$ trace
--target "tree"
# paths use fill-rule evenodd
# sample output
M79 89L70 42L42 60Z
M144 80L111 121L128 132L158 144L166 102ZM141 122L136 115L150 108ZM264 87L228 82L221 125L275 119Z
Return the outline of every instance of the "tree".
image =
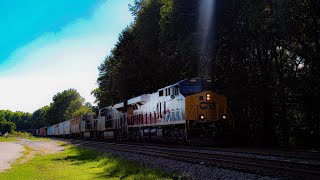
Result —
M70 102L69 106L66 110L64 116L66 120L69 119L71 119L73 117L73 113L79 110L83 105L84 101L83 97L82 99L78 98L80 99L76 99Z
M31 124L30 128L38 128L43 127L49 125L48 118L48 112L50 108L49 106L45 106L33 112L31 118L30 117Z
M2 127L6 130L11 132L15 130L15 129L20 130L25 130L39 128L46 126L52 125L59 122L73 118L75 113L76 116L82 115L82 114L87 112L91 112L92 106L89 102L84 103L84 98L80 96L76 89L69 89L62 92L57 93L53 98L53 102L49 105L38 109L31 114L23 112L13 112L9 110L0 110L0 119L3 123L2 122Z
M12 122L8 122L5 120L1 120L0 123L0 132L3 134L7 132L12 133L15 131L16 127L16 125Z
M16 111L18 112L13 112L9 110L0 110L0 119L5 120L9 122L13 122L16 126L17 130L25 129L25 128L30 126L30 122L31 114L29 113L22 112Z
M58 93L53 97L53 101L50 105L50 107L48 111L48 118L49 124L53 124L58 123L71 118L73 113L80 108L84 100L77 91L78 90L72 89L68 89Z
M87 114L92 113L92 109L86 106L83 106L81 107L72 114L72 118L78 118L82 116Z

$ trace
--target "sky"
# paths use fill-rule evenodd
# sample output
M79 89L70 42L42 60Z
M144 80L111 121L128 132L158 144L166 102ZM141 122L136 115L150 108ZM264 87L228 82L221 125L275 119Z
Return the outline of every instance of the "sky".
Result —
M52 97L59 92L72 88L77 89L81 96L93 104L95 99L91 94L92 90L97 87L98 67L103 61L115 44L121 31L134 20L128 9L128 4L132 4L134 0L83 0L79 1L69 0L0 0L0 109L8 109L14 111L32 112L52 102Z

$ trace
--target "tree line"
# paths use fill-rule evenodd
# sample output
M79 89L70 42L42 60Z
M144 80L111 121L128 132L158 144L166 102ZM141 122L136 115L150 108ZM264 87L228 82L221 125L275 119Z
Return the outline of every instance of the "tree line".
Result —
M290 144L303 145L319 145L320 127L319 89L320 85L320 0L287 0L281 1L271 0L265 1L233 0L217 1L207 4L210 0L137 0L129 7L134 17L134 22L122 31L115 46L99 67L98 88L91 92L95 95L99 107L107 106L144 93L150 93L160 88L183 79L197 76L211 78L218 87L217 91L228 97L230 107L240 134L244 143L255 145L286 145Z
M38 109L32 113L23 112L17 111L18 112L13 112L9 110L0 110L0 131L3 135L6 132L12 132L16 130L18 131L31 129L35 129L46 126L51 125L73 118L77 118L85 114L92 112L93 106L87 102L85 104L85 99L74 89L69 89L58 93L52 97L52 103L48 105Z

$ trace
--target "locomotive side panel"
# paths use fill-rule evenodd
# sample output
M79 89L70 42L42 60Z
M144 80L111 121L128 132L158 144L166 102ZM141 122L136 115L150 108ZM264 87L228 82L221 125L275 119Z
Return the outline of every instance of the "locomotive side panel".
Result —
M97 131L101 131L99 132L104 131L106 130L106 124L105 126L106 123L105 116L99 116L97 119Z
M129 119L129 127L140 127L157 126L161 126L177 124L185 124L185 103L184 101L185 97L179 93L179 89L177 85L173 85L159 90L155 93L149 94L150 100L145 102L142 102L131 105L128 115ZM132 110L132 116L130 115Z
M142 138L153 139L161 140L162 141L166 139L170 136L179 136L175 140L180 140L184 139L185 135L185 103L184 101L185 97L180 93L178 84L174 84L159 90L157 92L128 100L128 104L130 108L128 111L128 126L130 139L138 139ZM142 100L133 102L133 101L138 99Z
M110 130L114 129L113 124L114 114L113 110L114 111L112 108L108 111L106 119L106 125L105 123L106 129Z

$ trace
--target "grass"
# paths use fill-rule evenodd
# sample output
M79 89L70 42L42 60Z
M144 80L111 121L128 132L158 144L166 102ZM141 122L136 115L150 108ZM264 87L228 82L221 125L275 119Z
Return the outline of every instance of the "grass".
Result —
M18 141L16 137L10 137L10 136L7 138L3 137L5 136L0 136L0 142L9 142Z
M149 169L133 162L101 154L95 151L76 147L69 145L65 145L66 149L59 153L44 156L38 155L24 164L20 164L18 163L13 165L12 169L6 172L0 173L0 179L8 180L23 179L47 179L54 180L75 179L79 180L84 179L177 179L177 177L162 173L162 172Z

